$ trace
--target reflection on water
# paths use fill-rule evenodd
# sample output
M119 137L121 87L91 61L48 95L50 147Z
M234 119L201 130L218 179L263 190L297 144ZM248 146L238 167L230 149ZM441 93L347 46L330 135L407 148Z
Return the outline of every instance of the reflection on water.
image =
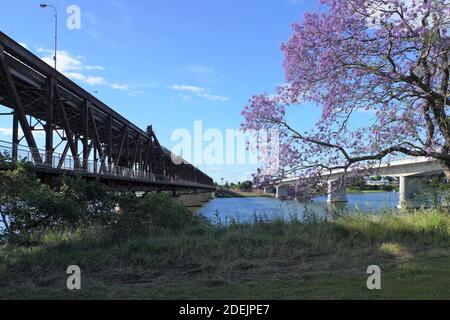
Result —
M312 203L301 203L297 201L281 201L277 199L265 197L251 198L219 198L213 200L200 209L199 213L208 218L215 223L218 218L223 224L233 220L241 222L253 222L256 215L265 219L281 218L289 220L294 219L304 219L305 215L312 214L323 218L332 212L354 211L367 212L376 212L385 209L392 209L396 208L399 202L399 193L383 192L381 193L370 193L348 194L348 203L329 205L326 197L316 197Z

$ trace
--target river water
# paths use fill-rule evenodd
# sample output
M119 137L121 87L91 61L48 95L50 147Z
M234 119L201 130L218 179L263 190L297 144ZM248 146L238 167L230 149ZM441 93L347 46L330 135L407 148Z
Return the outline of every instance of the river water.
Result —
M281 218L287 220L292 220L292 218L301 219L312 216L317 217L324 217L333 212L360 212L375 213L385 209L395 209L399 202L399 194L391 192L383 192L381 193L366 193L348 194L348 203L335 206L327 205L327 197L320 197L316 198L310 203L301 203L297 201L283 201L273 198L266 197L244 198L217 198L211 201L199 210L199 213L215 223L227 223L234 221L243 223L248 222L253 222L255 217L270 220L276 218Z

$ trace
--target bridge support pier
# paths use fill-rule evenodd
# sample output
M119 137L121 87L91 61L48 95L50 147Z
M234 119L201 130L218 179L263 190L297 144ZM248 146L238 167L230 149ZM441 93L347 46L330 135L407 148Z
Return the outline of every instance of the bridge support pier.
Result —
M289 185L281 185L276 187L276 198L281 199L287 199L288 195L288 193Z
M197 194L181 194L179 198L182 204L186 207L199 207L200 205L200 203Z
M400 199L398 209L413 208L420 208L423 204L420 197L416 197L421 193L423 186L423 176L400 176Z
M179 195L179 199L182 204L187 207L200 207L205 203L209 201L213 196L214 198L214 193L208 192L195 192L197 193L181 194Z
M328 183L328 198L327 202L330 203L343 203L348 202L346 190L346 182L344 178L340 178L340 179L333 180L329 180Z
M210 198L210 193L202 192L203 193L198 193L197 195L200 203L202 204L208 202Z

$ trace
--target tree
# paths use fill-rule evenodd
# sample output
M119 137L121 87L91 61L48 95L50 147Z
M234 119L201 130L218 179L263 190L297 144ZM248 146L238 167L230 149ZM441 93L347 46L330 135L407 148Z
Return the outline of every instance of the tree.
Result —
M327 9L306 14L302 23L293 25L292 36L282 46L286 84L277 88L276 95L257 95L252 97L242 113L244 119L243 130L257 130L278 128L280 132L280 174L284 175L290 172L299 172L310 177L317 176L335 169L363 168L371 167L387 157L398 156L426 157L438 159L446 175L450 179L450 123L448 115L450 104L449 90L450 0L320 0ZM299 107L305 101L312 102L321 107L322 114L314 129L302 132L287 120L287 112L294 107ZM363 113L371 116L371 122L363 126L357 116Z
M251 190L253 186L253 183L250 181L246 181L242 183L241 182L240 189L242 191Z

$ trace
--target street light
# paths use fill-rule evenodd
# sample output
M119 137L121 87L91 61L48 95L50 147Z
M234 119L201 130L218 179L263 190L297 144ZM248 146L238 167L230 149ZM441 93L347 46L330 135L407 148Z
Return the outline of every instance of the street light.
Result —
M57 68L57 53L58 35L58 19L57 8L54 6L50 4L48 4L42 3L44 4L40 4L41 9L42 8L45 8L50 7L54 9L55 13L55 39L54 43L55 41L54 47L55 45L54 52L54 65L55 71Z

